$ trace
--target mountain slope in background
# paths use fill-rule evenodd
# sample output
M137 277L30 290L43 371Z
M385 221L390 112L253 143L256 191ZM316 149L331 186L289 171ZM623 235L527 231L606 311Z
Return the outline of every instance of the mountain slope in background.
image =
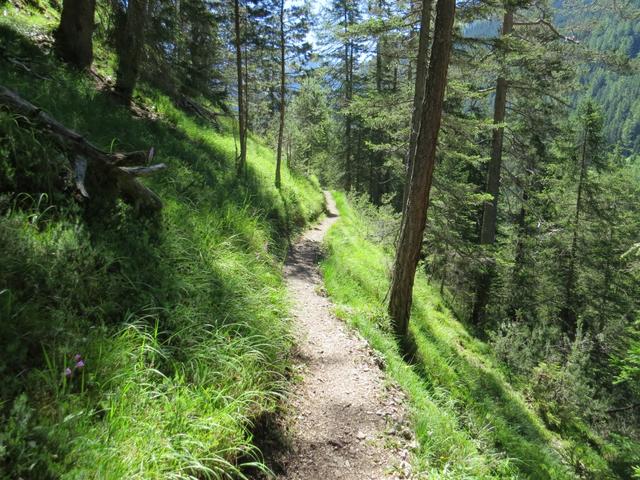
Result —
M640 23L638 19L628 18L612 9L595 13L588 9L576 9L574 5L563 2L556 5L556 25L567 35L574 35L590 53L585 52L585 57L595 57L599 59L588 62L584 59L580 68L580 77L582 88L577 97L587 96L594 99L602 108L604 117L604 134L610 143L619 145L627 155L640 153L640 73L638 69L638 57L640 53ZM464 36L474 38L490 38L499 35L500 22L495 20L474 21L464 28Z

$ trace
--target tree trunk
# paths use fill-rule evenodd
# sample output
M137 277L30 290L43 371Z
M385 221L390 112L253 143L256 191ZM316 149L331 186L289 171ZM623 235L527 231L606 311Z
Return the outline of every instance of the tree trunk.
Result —
M412 300L412 290L424 232L430 191L435 163L437 141L439 132L451 50L453 25L456 5L455 0L437 0L434 40L430 57L429 74L426 81L421 111L420 127L417 135L415 155L411 162L412 166L406 205L404 209L398 246L396 254L390 291L390 297L388 310L395 333L402 339L407 336ZM422 15L421 30L428 28L428 16ZM415 96L421 95L421 85L417 79L416 84Z
M392 92L397 92L398 80L398 68L396 64L394 67L393 74L392 89L391 87Z
M608 317L607 313L609 301L609 297L611 288L612 272L610 255L606 255L605 264L603 270L603 280L601 288L599 313L598 316L598 325L594 326L592 324L591 329L597 331L601 331L605 325ZM608 245L613 245L613 227L609 225L607 235Z
M587 167L587 159L588 151L587 146L589 133L587 124L585 125L583 142L581 146L581 162L579 179L576 200L576 209L574 217L572 239L569 255L569 264L567 270L565 285L565 304L561 313L561 317L565 324L565 329L573 338L577 330L577 320L575 300L576 260L578 245L578 236L580 225L580 218L582 211L582 202L584 183L586 179Z
M350 191L352 184L352 119L351 114L347 112L345 116L345 190ZM348 108L351 102L352 92L353 53L353 47L349 39L345 38L345 56L344 60L345 64L345 107ZM349 21L347 4L345 2L344 13L344 29L345 37L348 35L348 29Z
M424 98L427 75L427 67L432 6L432 0L423 0L421 14L421 25L419 36L418 52L416 62L416 72L415 93L414 97L409 146L406 159L406 180L403 192L403 208L406 207L413 160L415 156L416 142L420 125L422 107Z
M369 152L369 192L371 203L377 205L381 205L381 186L380 175L384 161L384 151ZM378 95L382 95L384 88L384 81L383 83L385 62L383 57L384 43L385 40L382 34L377 37L376 50L376 90ZM371 137L374 142L379 143L384 142L385 130L379 128L373 130ZM379 0L378 5L379 13L382 14L383 3Z
M516 220L517 232L514 256L514 266L512 272L512 282L513 288L509 303L508 314L514 321L518 319L518 309L523 306L522 297L528 293L526 289L525 274L525 262L526 248L525 243L529 235L527 224L527 211L526 204L528 200L528 193L525 187L522 193L522 203ZM527 312L531 317L534 312Z
M240 157L238 160L237 173L241 177L246 167L246 139L244 99L243 74L242 61L241 38L239 0L234 0L234 16L235 38L236 59L237 81L238 118L240 146Z
M245 46L243 59L244 65L243 73L244 75L244 79L243 83L244 89L244 136L245 150L248 136L248 132L250 128L249 103L250 94L249 87L249 48Z
M504 134L504 127L500 126L493 130L492 139L492 148L487 180L487 193L492 194L492 201L484 203L482 227L480 238L480 244L491 244L495 243L497 215L497 208L499 192ZM494 117L493 122L495 126L503 123L505 119L507 90L507 79L502 75L497 79L496 95L494 103ZM513 11L509 8L505 13L503 22L502 37L509 35L512 31L513 27Z
M90 67L93 58L92 43L92 36L94 29L95 0L64 0L59 27L55 33L55 46L57 51L64 61L80 69L84 69Z
M378 38L376 45L376 90L378 93L382 92L382 66L383 62L382 55L382 44L381 46L382 39Z
M488 168L486 192L492 195L492 201L484 203L480 240L480 245L491 245L495 243L497 224L497 212L503 148L504 127L500 126L493 129L491 157ZM490 258L485 270L478 277L476 288L476 295L473 308L472 319L476 325L483 322L491 284L494 273L493 259ZM500 125L505 121L507 91L508 85L505 77L501 75L497 78L496 95L494 102L494 125ZM503 38L513 31L513 9L509 7L505 12L503 20L502 34Z
M355 145L356 151L353 157L353 161L355 169L354 188L357 191L359 191L359 186L364 182L361 182L362 171L360 159L361 157L362 133L362 130L361 128L357 130L357 135Z
M278 139L277 148L275 185L279 190L281 186L281 164L283 137L285 118L285 97L286 93L285 86L286 82L285 73L285 51L286 47L285 42L284 13L284 0L280 0L280 111Z
M144 45L144 35L147 12L147 0L129 0L127 9L123 35L123 41L118 56L117 78L115 88L116 92L120 94L127 105L131 102L134 90L139 74L140 63Z

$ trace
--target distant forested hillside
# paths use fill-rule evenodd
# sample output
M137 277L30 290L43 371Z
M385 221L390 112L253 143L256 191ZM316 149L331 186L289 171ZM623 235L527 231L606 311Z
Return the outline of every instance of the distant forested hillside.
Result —
M623 62L627 59L631 59L636 68L624 69L621 74L616 68L608 68L601 62L586 66L583 81L587 89L587 93L601 105L605 118L604 133L611 142L621 144L628 153L640 153L640 72L637 71L637 59L640 52L640 23L639 19L624 18L618 13L614 11L599 16L599 21L593 24L593 29L586 27L583 40L586 46L600 52L611 55L614 61ZM585 17L582 21L589 26ZM572 22L579 20L574 18Z
M630 10L620 11L586 7L582 9L575 9L575 3L562 2L556 5L557 9L555 22L564 34L578 39L585 48L585 59L578 59L583 71L581 76L582 84L581 93L590 96L602 107L604 118L604 134L611 143L620 145L626 153L640 153L640 75L638 57L640 53L640 20L637 13ZM500 22L496 20L473 21L464 28L464 36L474 38L490 38L499 34ZM638 8L640 8L640 2L634 0ZM580 93L575 99L583 97Z

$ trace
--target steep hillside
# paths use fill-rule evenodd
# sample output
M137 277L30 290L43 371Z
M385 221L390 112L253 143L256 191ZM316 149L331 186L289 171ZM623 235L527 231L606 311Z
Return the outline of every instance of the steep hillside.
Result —
M0 84L13 90L107 151L155 148L157 160L167 164L169 169L145 181L165 202L159 219L141 218L134 209L120 202L112 210L98 210L92 207L100 199L78 200L70 183L66 159L46 135L34 128L19 127L16 117L0 108L0 366L4 381L0 387L0 478L113 478L227 478L241 474L246 465L260 468L260 459L252 444L251 424L273 408L282 386L290 344L287 302L281 276L281 263L289 237L322 212L324 202L317 184L284 171L281 192L273 186L274 154L257 139L250 140L248 176L236 179L234 139L230 121L223 120L220 132L177 109L170 100L151 89L143 89L144 112L134 115L96 87L94 78L71 71L57 62L47 48L52 19L40 14L27 19L10 8L0 20ZM108 52L102 51L96 64L108 65Z
M429 478L466 479L513 478L541 479L607 478L630 478L632 464L640 462L640 449L631 445L614 445L580 423L551 429L548 420L554 409L545 403L540 392L522 391L508 380L514 378L496 359L490 345L478 339L459 322L445 305L439 292L430 285L422 273L417 274L410 331L416 348L408 364L401 357L388 324L384 299L388 289L388 272L393 259L390 250L383 246L378 226L386 223L369 208L368 213L355 209L343 194L335 194L341 218L329 232L327 242L328 251L323 266L327 291L336 305L336 313L360 331L385 358L387 374L408 392L418 444L413 452L413 466ZM555 388L549 372L543 372L538 380L540 388Z

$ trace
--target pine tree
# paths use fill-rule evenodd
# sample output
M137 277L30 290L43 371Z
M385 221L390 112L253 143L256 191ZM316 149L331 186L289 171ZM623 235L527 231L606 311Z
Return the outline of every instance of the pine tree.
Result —
M591 102L587 102L583 108L581 116L582 129L578 155L579 167L575 204L575 212L571 227L572 234L565 279L565 302L562 312L562 316L566 329L574 337L577 329L576 298L575 288L579 237L581 228L581 218L583 214L585 189L587 181L588 169L592 159L599 153L598 149L601 145L600 130L601 117L596 113L594 106Z
M426 216L435 161L436 148L442 112L453 34L453 24L455 13L455 0L437 0L433 47L431 51L429 69L425 89L420 127L417 139L415 156L413 160L406 206L404 210L389 296L389 312L395 334L402 339L407 336L412 300L412 291L426 220ZM417 83L415 95L420 94ZM428 27L421 22L421 29Z
M92 38L94 30L95 0L64 0L61 15L60 24L55 32L56 50L65 61L80 69L90 68L93 58L93 45Z
M497 214L503 151L504 129L503 123L505 119L507 99L508 82L503 74L497 78L493 120L495 126L492 135L491 155L488 170L486 192L492 196L491 201L484 204L480 238L480 245L490 245L495 244L497 224ZM474 323L482 323L490 289L491 281L494 273L491 264L493 260L491 258L485 272L479 276L472 316ZM508 37L513 30L514 12L512 7L506 5L502 27L502 37Z
M410 175L412 168L412 162L415 155L414 152L420 125L422 108L426 83L431 15L432 5L432 0L423 0L421 3L421 19L420 24L427 27L419 29L419 38L416 62L416 72L415 77L417 95L414 95L413 108L411 124L411 131L406 163L407 178L403 196L403 206L406 205Z
M129 0L127 6L126 15L118 57L117 77L116 82L115 89L121 97L125 104L129 104L132 99L134 89L139 76L144 46L144 39L148 0Z
M237 170L238 176L244 175L246 169L246 159L247 155L246 148L246 137L247 133L246 128L246 107L242 52L242 37L240 11L240 7L239 0L234 0L234 12L233 16L234 20L235 46L237 85L238 126L240 143L240 155L238 159Z
M285 27L285 13L284 0L280 0L279 22L280 34L280 101L279 122L276 157L276 164L275 185L279 190L281 186L281 163L285 121L285 100L286 92L285 59L286 44Z

